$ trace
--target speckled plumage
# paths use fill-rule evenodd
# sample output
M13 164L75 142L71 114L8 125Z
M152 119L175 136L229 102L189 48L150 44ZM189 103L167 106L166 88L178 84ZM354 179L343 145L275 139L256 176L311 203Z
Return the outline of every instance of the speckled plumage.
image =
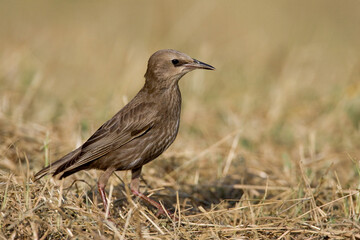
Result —
M35 174L35 180L49 174L56 175L60 174L61 179L81 170L90 169L98 169L106 171L99 179L99 190L103 191L109 177L114 171L121 170L132 170L134 181L138 181L142 166L147 163L153 160L166 150L175 139L178 132L180 119L181 105L181 95L178 82L183 75L192 70L199 68L212 70L215 69L211 66L193 59L187 55L174 50L159 50L150 57L147 71L145 75L146 80L144 86L132 100L109 120L102 125L83 145L63 157ZM132 183L134 188L133 192L137 192L138 182ZM105 208L107 199L102 195Z

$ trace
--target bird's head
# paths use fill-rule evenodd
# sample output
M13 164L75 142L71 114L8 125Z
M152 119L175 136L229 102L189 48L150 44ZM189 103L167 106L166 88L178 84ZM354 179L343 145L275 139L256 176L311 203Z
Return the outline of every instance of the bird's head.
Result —
M148 62L148 67L145 76L147 82L151 81L156 84L165 84L168 86L172 85L173 83L177 83L179 79L187 73L193 70L197 69L201 69L214 70L215 68L207 64L192 58L185 54L171 49L167 49L163 50L160 50L154 53L150 58Z

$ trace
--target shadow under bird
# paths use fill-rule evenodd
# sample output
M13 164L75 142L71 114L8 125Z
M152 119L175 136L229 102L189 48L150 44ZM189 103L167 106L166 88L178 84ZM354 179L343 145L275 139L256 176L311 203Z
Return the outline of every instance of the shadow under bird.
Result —
M150 58L145 76L145 83L143 87L132 100L110 119L101 126L84 144L43 169L34 175L36 181L46 175L52 174L54 176L60 174L60 179L64 178L81 170L92 169L98 169L104 171L98 180L98 189L102 199L104 209L107 209L107 198L104 190L109 178L114 171L131 170L132 176L130 187L133 194L148 202L157 208L160 214L165 214L166 210L157 202L139 192L140 175L143 165L155 159L167 149L173 142L177 135L179 127L181 107L181 95L178 84L179 80L187 73L196 69L215 70L212 66L194 59L183 53L169 49L156 51Z

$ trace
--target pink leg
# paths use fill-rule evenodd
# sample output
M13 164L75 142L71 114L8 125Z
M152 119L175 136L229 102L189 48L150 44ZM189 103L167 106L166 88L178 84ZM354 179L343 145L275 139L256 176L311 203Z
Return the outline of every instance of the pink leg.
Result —
M108 181L109 178L115 170L114 168L108 168L100 177L98 181L98 190L100 194L103 204L104 211L106 211L108 203L107 202L106 194L104 190Z
M162 205L148 197L139 192L140 177L141 171L141 166L140 168L132 170L132 178L130 186L132 193L137 196L143 200L147 202L158 209L158 214L157 212L156 216L162 215L167 216L167 214L172 218L175 220L177 220L177 218L169 211L162 206Z

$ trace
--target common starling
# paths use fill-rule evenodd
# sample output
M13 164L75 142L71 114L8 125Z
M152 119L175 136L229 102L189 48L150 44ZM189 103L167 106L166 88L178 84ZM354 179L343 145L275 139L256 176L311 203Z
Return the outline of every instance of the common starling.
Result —
M109 178L114 171L131 170L132 176L130 187L132 193L156 207L163 215L166 210L157 202L139 192L139 179L143 165L155 159L167 149L173 142L177 135L179 127L181 107L181 95L178 84L179 80L187 73L196 69L215 70L212 66L194 59L183 53L169 49L156 51L150 58L145 76L145 83L143 87L132 100L110 119L101 126L84 144L43 169L34 175L35 181L49 174L56 175L61 174L60 179L64 178L81 170L90 169L97 169L105 171L98 180L98 189L102 199L104 209L107 209L107 198L104 190Z

